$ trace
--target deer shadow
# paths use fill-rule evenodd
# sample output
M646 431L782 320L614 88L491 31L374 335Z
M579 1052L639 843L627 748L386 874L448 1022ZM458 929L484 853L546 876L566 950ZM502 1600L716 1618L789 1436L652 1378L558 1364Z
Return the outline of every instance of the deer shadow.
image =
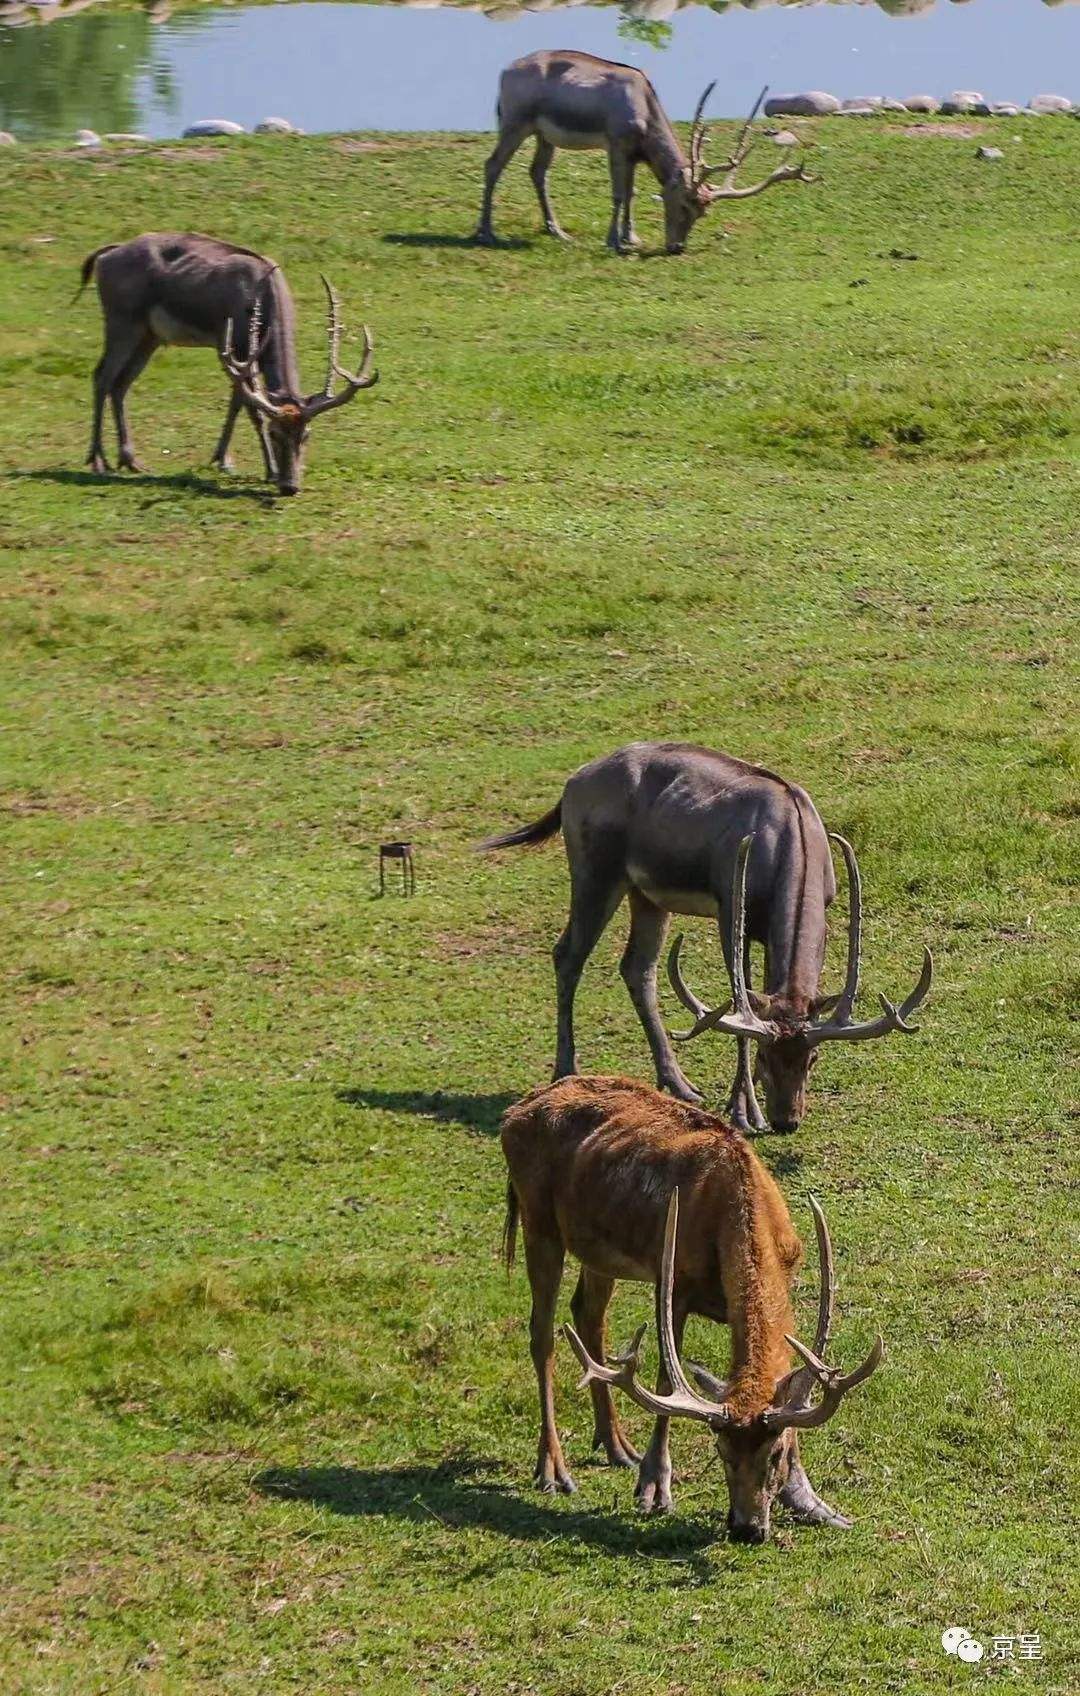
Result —
M336 1098L347 1105L408 1113L440 1123L461 1126L488 1136L496 1136L503 1113L517 1098L514 1094L503 1092L487 1094L458 1094L441 1091L380 1090L357 1087L336 1091Z
M277 1501L302 1501L346 1517L394 1518L412 1524L438 1523L456 1529L486 1528L516 1543L547 1543L556 1539L639 1561L643 1557L686 1568L686 1579L695 1586L712 1581L703 1551L722 1540L719 1533L703 1519L675 1521L626 1516L600 1509L566 1507L538 1494L534 1500L489 1476L503 1469L493 1460L459 1455L437 1465L363 1469L344 1467L268 1467L251 1480L252 1487L264 1496Z
M499 238L493 243L480 243L473 234L465 236L422 232L392 232L382 234L381 240L386 244L414 248L470 249L483 250L526 250L532 248L534 242L521 238Z
M25 480L46 481L73 487L109 487L164 491L187 491L226 500L241 499L252 500L271 506L277 496L268 486L256 487L246 486L230 487L191 471L181 471L161 474L120 472L98 473L91 470L53 468L5 473L5 480Z

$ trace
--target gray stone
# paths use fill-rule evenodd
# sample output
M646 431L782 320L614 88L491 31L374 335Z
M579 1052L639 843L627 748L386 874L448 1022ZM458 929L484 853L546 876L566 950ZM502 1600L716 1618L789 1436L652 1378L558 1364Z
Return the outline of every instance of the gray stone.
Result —
M990 108L992 117L1015 117L1020 115L1020 106L1010 102L992 102Z
M764 116L797 116L806 117L832 115L840 110L842 104L835 96L821 91L811 91L803 93L786 94L770 97L765 103Z
M989 105L984 101L975 101L967 99L956 100L950 98L942 103L940 110L942 116L971 116L988 117L992 115Z
M243 126L225 119L207 119L191 124L182 131L182 138L186 139L200 137L225 136L233 136L245 133Z
M1074 103L1065 96L1051 94L1042 94L1034 97L1029 104L1029 109L1042 115L1063 114L1070 114L1074 109Z
M910 96L902 103L905 110L913 113L930 114L938 113L941 104L934 96L926 94Z
M992 161L1000 160L1004 158L1004 153L1000 148L989 146L979 146L976 151L976 157L981 160Z
M801 144L800 138L794 132L785 129L775 132L771 138L775 145L783 147L797 146Z
M290 121L284 118L271 116L264 119L255 126L254 134L304 134L298 129Z
M892 112L903 113L908 109L903 102L891 97L883 97L880 102L880 109L887 112Z
M109 143L146 143L151 139L144 134L132 132L110 132L105 135L104 140Z
M843 100L840 105L842 110L862 109L868 107L880 110L884 103L883 96L873 96L855 97Z
M95 148L102 146L101 137L91 129L78 129L75 134L75 146L82 148Z
M0 131L0 146L7 146L16 145L16 138L10 132L4 131Z
M985 103L985 97L981 92L962 90L953 90L947 98L950 103L972 107Z

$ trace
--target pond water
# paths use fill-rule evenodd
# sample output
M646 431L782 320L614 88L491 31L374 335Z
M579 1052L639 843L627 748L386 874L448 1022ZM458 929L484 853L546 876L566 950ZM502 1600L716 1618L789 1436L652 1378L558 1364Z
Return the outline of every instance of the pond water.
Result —
M705 80L716 76L715 114L738 114L765 80L776 90L822 88L842 97L978 89L990 99L1027 100L1040 91L1080 97L1080 7L1063 0L867 0L803 6L748 0L679 6L676 0L628 0L627 5L555 5L552 0L528 0L528 7L488 0L485 8L417 0L409 4L339 4L203 5L170 15L165 3L143 10L21 5L1 0L0 65L0 126L21 138L71 138L78 127L173 137L198 118L227 117L248 127L273 113L309 131L353 129L491 130L498 71L512 58L539 46L577 47L639 65L650 74L673 117L688 117Z

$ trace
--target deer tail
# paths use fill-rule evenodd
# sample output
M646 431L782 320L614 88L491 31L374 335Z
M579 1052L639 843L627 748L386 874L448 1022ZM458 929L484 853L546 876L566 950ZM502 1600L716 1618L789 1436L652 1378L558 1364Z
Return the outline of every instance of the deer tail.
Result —
M489 837L477 845L477 853L516 846L533 846L541 843L558 833L561 828L561 800L537 821L501 835Z
M520 1217L520 1209L518 1199L512 1183L507 1181L506 1210L502 1238L502 1255L508 1272L512 1269L515 1261L517 1231Z
M110 243L103 246L88 255L83 261L80 276L80 285L72 299L72 304L78 301L88 284L94 271L98 259L106 253L113 250L121 244L117 243Z

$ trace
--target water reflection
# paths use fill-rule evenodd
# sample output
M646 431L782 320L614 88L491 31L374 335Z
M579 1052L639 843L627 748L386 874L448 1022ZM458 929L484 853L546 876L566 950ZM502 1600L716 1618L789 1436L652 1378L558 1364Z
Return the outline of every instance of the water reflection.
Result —
M820 88L843 97L973 88L1023 104L1035 93L1057 88L1062 67L1080 63L1080 6L1065 0L713 0L709 6L669 0L471 0L398 0L394 3L215 4L210 0L182 0L171 16L165 0L141 10L120 9L107 0L41 4L0 0L0 126L21 138L72 138L78 128L174 136L195 120L223 116L250 128L270 114L280 114L308 131L358 129L490 130L498 71L513 57L542 46L574 47L637 64L648 71L673 117L689 117L705 75L718 77L713 111L739 113L766 79L775 90ZM62 29L36 29L29 20L63 22Z

